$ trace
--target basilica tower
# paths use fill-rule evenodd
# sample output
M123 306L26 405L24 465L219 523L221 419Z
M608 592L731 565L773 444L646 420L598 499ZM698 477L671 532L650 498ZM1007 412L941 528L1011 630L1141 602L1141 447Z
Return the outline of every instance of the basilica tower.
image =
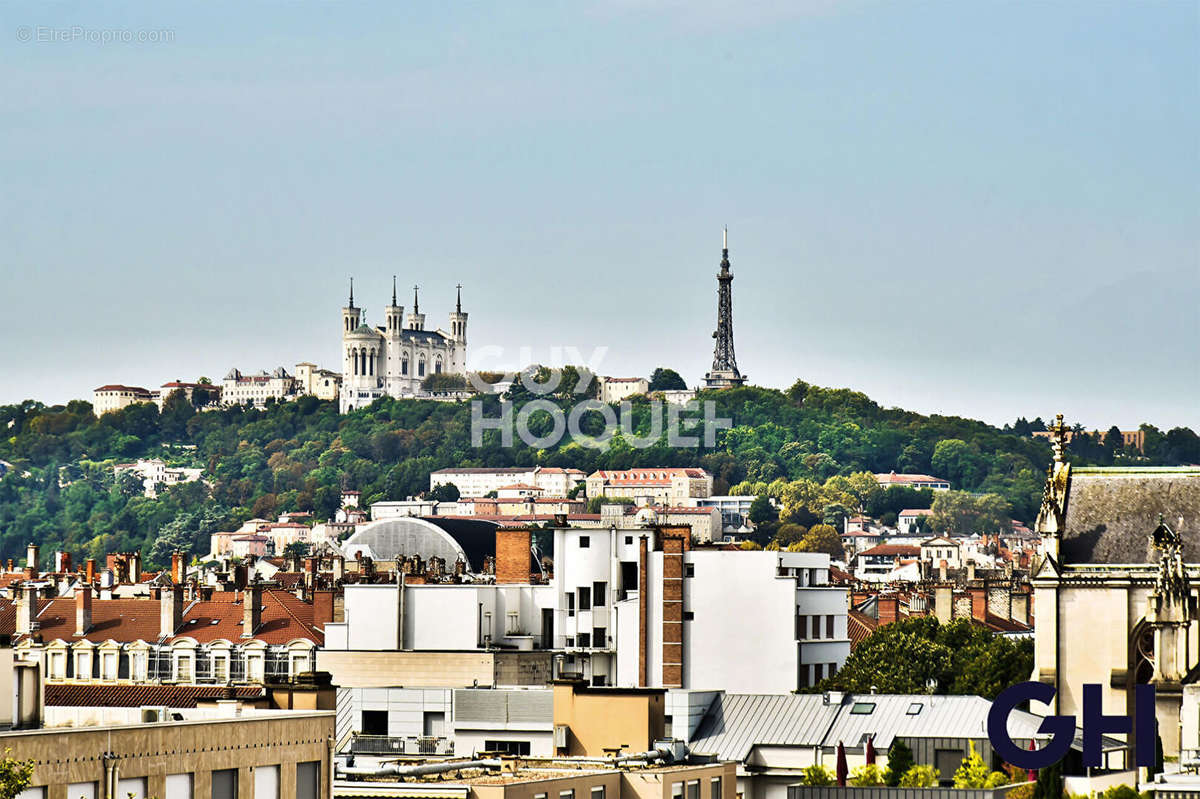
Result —
M728 256L727 227L723 234L722 258L717 276L718 284L718 312L717 327L712 336L716 340L712 369L705 375L705 388L723 388L743 385L746 379L738 370L735 357L733 335L731 286L733 277Z
M393 275L393 292L391 304L385 308L386 328L386 335L392 338L399 337L403 328L403 307L398 305L396 286L396 277Z

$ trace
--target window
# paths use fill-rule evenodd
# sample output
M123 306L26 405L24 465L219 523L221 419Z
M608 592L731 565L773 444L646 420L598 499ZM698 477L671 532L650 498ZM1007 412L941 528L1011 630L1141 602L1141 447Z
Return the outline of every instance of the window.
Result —
M686 577L691 578L695 576L695 571L693 563L686 563L684 573Z
M590 548L590 536L582 535L578 539L580 548Z
M260 765L253 768L254 784L254 799L279 799L280 793L280 765Z
M192 678L192 659L190 655L181 655L176 658L176 667L175 680L178 682L191 682Z
M625 535L624 541L625 545L632 545L633 543L633 536Z
M683 621L694 621L694 611L683 611Z
M710 799L722 799L722 781L721 777L713 777L710 782Z
M591 589L587 587L579 587L577 592L578 596L578 606L580 611L591 610Z
M853 704L850 712L854 715L867 715L872 714L875 708L875 703L871 702L857 702Z
M591 648L591 639L589 633L578 633L578 644L580 648Z
M297 786L297 799L318 799L320 792L321 769L319 760L297 764L296 782Z
M568 617L573 617L575 614L575 595L571 592L567 592L565 596L567 604L567 611Z
M575 646L575 641L574 637L566 637L565 642L565 646L569 648ZM573 663L573 658L568 658L568 664Z
M604 786L598 786L591 788L590 794L592 799L605 799L606 791Z
M559 799L574 799L575 791L572 789L568 790L564 790L559 792Z
M700 799L700 780L693 780L687 782L687 799Z
M215 655L213 659L213 674L215 682L226 682L228 679L228 656L223 655Z
M164 799L192 799L194 792L194 775L189 773L167 775L165 779L165 792ZM68 792L68 799L72 798L74 794Z
M49 668L49 676L53 679L63 679L66 675L66 654L63 652L53 652L50 657Z
M490 752L521 756L528 756L531 751L531 742L527 741L484 740L484 750Z
M919 703L912 703L907 707L906 715L917 715L922 711L923 705Z
M115 680L117 677L117 653L113 652L105 652L101 654L101 678L107 680Z
M367 735L386 736L388 733L388 712L385 710L362 710L362 734Z
M807 687L811 684L810 677L810 666L806 664L801 664L799 667L798 680L799 687L803 688Z
M810 616L811 624L811 638L816 639L821 639L820 622L820 616L816 615Z
M513 635L518 633L520 629L520 617L518 612L507 612L507 625L506 634Z
M797 615L795 618L795 627L796 629L795 636L797 640L807 640L807 617L802 615Z
M682 799L684 792L684 784L681 782L672 783L672 799Z
M88 782L84 783L75 783L68 785L66 795L68 799L97 799L98 794L97 789L97 783L93 782ZM25 794L18 794L19 797Z
M597 648L602 648L607 644L606 628L602 627L593 627L592 637L594 644Z
M418 361L418 376L421 377L425 376L426 367L426 363L424 357L421 357Z
M831 639L834 638L834 625L835 617L832 615L826 615L826 637Z
M601 607L605 605L606 601L606 582L593 582L592 593L593 605L597 607Z
M813 668L814 670L814 679L818 684L824 677L824 664L814 664Z
M123 798L128 797L131 799L146 799L146 778L142 777L140 778L123 778L118 780L117 795Z
M533 799L547 799L547 793L535 793Z

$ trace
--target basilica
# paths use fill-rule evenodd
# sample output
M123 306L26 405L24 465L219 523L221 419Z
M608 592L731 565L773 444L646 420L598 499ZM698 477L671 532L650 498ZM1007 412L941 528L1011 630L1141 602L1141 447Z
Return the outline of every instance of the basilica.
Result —
M406 317L403 307L398 305L394 278L391 304L384 307L384 325L372 327L366 323L362 310L355 305L352 280L348 305L343 308L342 347L343 363L339 405L342 413L367 406L382 396L411 397L428 394L422 383L429 375L444 374L466 376L466 331L468 314L462 310L460 285L455 310L449 314L449 332L425 330L425 315L420 312L416 285L412 311Z

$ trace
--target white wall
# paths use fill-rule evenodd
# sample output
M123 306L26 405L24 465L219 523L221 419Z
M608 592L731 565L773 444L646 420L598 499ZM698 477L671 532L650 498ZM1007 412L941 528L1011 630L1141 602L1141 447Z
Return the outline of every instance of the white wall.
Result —
M397 648L398 636L399 611L397 585L393 584L377 585L356 585L346 586L344 594L345 619L348 633L346 642L350 650L391 650Z

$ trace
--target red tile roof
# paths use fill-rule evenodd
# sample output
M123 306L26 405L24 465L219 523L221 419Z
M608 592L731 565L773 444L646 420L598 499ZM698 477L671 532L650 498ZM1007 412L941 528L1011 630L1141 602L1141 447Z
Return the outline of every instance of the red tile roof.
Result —
M109 384L95 389L96 392L107 391L124 391L135 392L149 396L150 392L146 389L142 387L131 386L127 386L119 384Z
M243 699L256 699L266 696L261 686L243 686L230 689L220 686L129 685L47 683L45 687L45 705L50 706L112 707L139 707L145 705L163 705L174 708L195 708L198 700L234 698Z
M851 649L855 648L873 632L878 628L878 621L869 615L856 610L848 610L848 636L851 642Z
M169 641L184 637L203 643L219 640L237 641L242 639L244 610L242 598L245 592L214 592L212 600L194 602L186 608L183 625ZM323 643L323 633L313 626L313 606L284 591L263 590L262 598L261 622L253 637L268 644L285 644L297 639L306 639L317 644Z
M899 544L881 544L858 553L861 556L891 556L895 557L908 556L920 556L920 547L911 545Z
M76 616L76 604L74 598L56 598L48 600L40 600L37 619L39 626L37 633L47 642L60 639L70 641L83 639L96 643L112 640L123 643L129 643L140 640L152 642L159 640L160 616L160 602L146 598L132 598L94 599L92 603L92 627L84 636L75 636Z

